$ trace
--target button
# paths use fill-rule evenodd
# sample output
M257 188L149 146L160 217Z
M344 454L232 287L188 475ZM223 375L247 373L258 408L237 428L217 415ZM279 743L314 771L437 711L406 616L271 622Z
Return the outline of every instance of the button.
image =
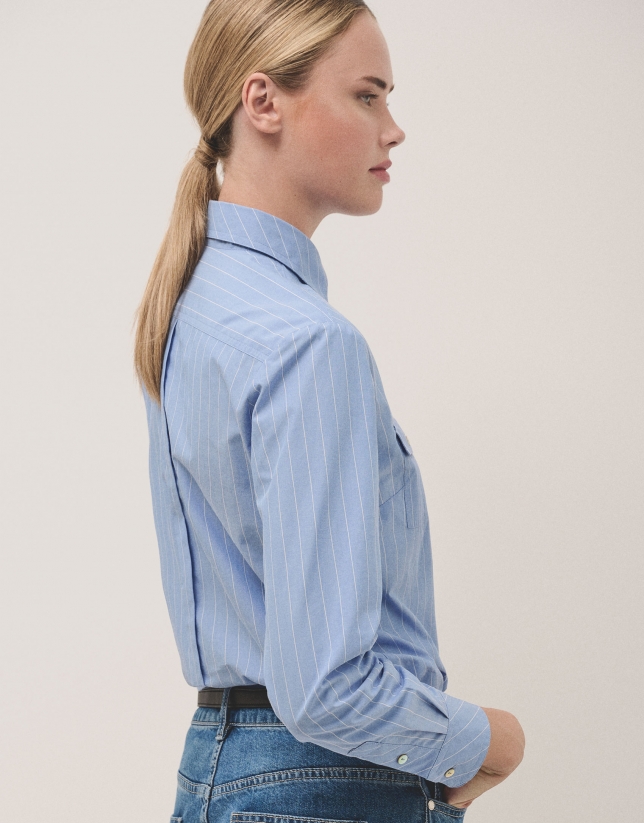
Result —
M403 764L407 762L408 758L409 757L405 754L401 754L397 759L398 764Z
M455 773L455 769L453 768L451 768L446 771L444 776L448 778L452 777Z
M428 802L428 806L429 810L434 810L435 806L435 804L433 800L429 800Z

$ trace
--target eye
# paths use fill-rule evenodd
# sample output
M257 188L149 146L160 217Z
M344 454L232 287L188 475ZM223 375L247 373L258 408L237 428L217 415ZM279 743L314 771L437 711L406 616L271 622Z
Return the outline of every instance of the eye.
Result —
M362 94L358 96L361 99L366 100L367 104L367 105L371 106L371 99L374 98L374 99L378 96L374 94Z

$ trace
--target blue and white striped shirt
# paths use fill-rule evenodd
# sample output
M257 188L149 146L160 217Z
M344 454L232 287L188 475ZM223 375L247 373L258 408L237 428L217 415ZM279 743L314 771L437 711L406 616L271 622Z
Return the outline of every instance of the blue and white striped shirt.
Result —
M480 767L489 746L490 726L482 708L446 694L447 676L438 653L428 515L420 472L409 441L391 413L373 356L361 332L327 302L327 278L314 243L294 226L263 211L220 201L209 201L207 245L175 309L165 353L161 407L145 396L150 435L150 475L164 589L186 680L195 688L264 684L275 713L297 739L456 787L468 781Z

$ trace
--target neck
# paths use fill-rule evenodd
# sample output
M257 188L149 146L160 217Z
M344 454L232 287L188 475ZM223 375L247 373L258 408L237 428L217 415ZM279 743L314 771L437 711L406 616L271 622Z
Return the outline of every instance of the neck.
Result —
M275 169L270 170L266 164L259 168L247 165L241 170L234 164L226 167L224 179L219 196L219 200L261 210L290 223L310 238L325 215L324 211L312 203L292 186L286 175L282 175Z

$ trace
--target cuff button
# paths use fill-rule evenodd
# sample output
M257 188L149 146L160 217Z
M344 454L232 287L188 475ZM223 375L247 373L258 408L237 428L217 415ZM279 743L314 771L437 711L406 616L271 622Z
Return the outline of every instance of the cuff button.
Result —
M444 776L448 778L452 777L455 773L455 769L453 768L451 768L446 771Z
M408 758L409 757L405 754L401 754L397 759L398 764L403 764L407 762Z

